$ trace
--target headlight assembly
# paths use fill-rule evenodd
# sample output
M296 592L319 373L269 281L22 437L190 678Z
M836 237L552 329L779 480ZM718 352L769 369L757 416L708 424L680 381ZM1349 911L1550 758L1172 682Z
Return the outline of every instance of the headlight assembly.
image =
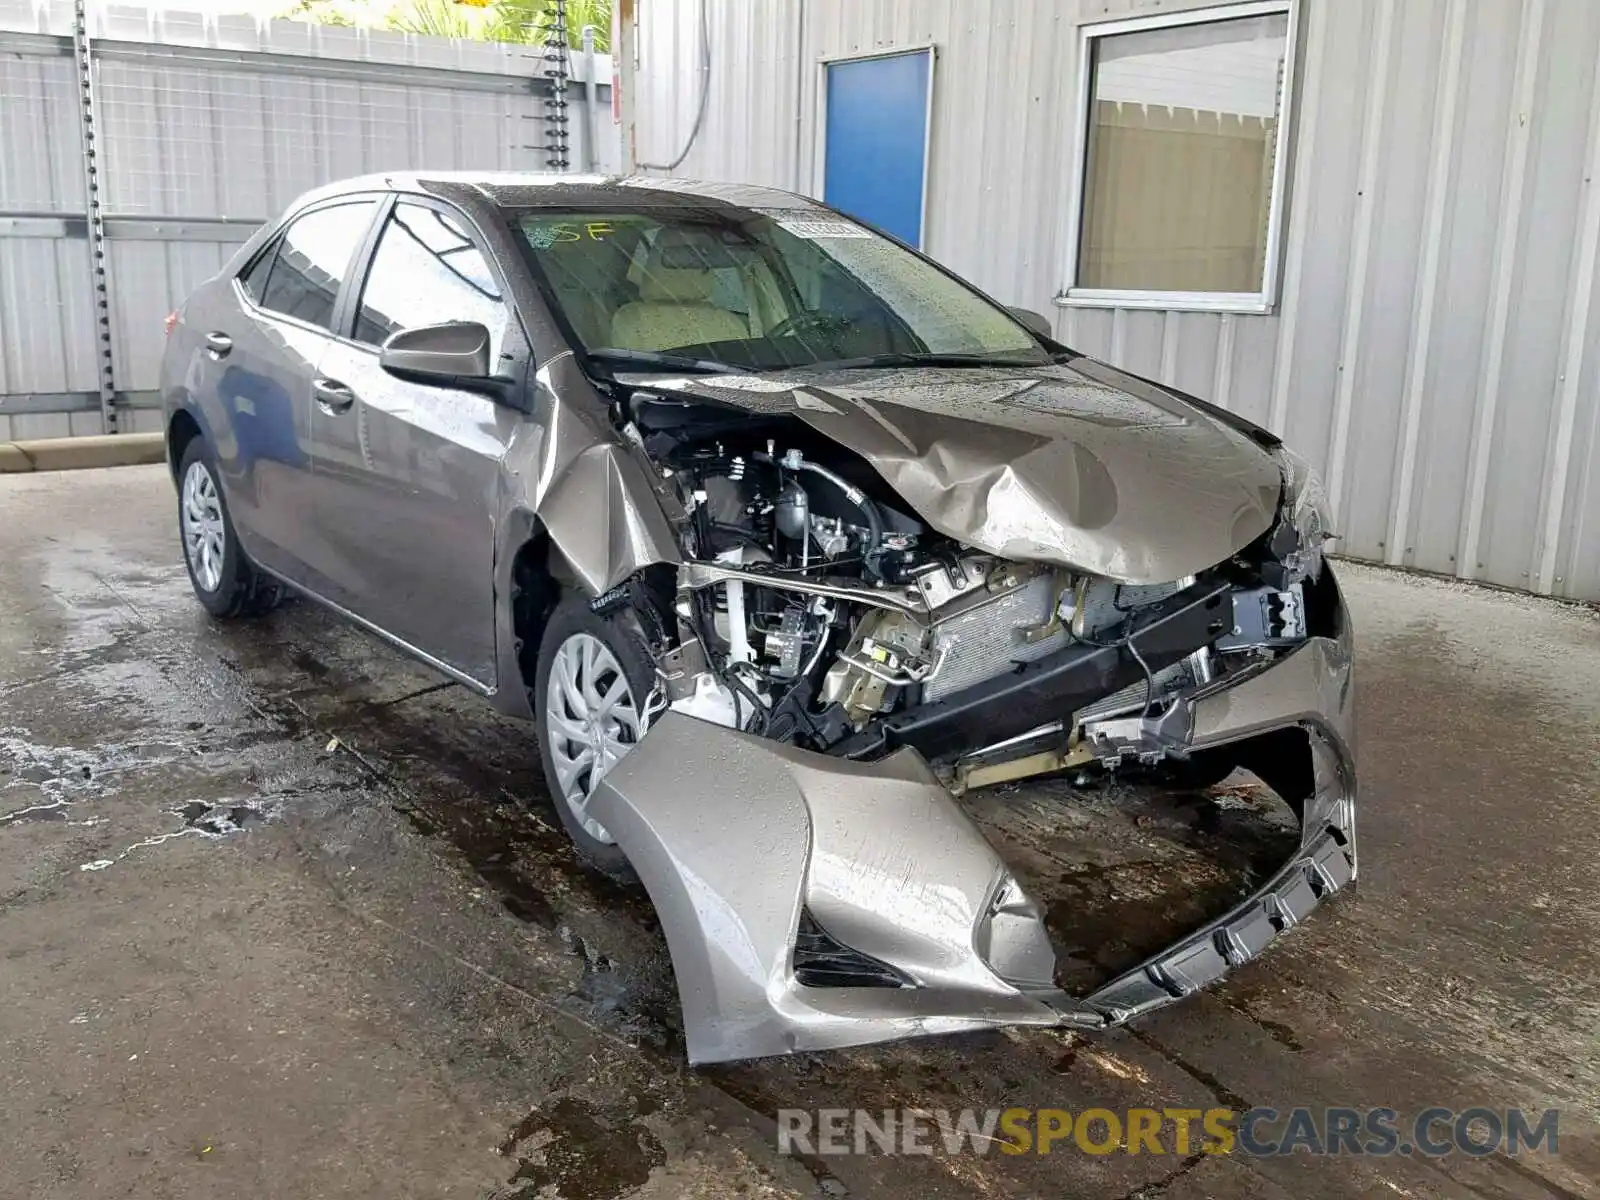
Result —
M1290 583L1319 578L1324 558L1324 544L1337 536L1330 530L1330 517L1326 493L1316 471L1305 459L1284 447L1280 447L1279 454L1284 473L1283 514L1297 536L1295 546L1282 555L1281 560Z

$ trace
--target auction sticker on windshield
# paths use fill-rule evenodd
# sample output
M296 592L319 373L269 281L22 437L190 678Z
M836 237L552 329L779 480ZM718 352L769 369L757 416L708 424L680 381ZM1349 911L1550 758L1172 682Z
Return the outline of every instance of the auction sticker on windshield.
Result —
M778 227L797 237L808 240L817 240L831 238L868 238L872 236L867 230L847 221L836 219L821 219L809 220L773 214Z

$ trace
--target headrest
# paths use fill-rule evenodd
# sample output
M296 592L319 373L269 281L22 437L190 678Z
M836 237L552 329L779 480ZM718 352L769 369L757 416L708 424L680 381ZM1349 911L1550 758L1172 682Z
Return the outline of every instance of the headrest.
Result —
M665 227L659 231L650 251L650 264L659 268L709 270L741 267L750 257L750 250L734 231L702 227L677 227Z
M714 278L710 270L663 268L658 266L646 270L637 283L641 301L660 303L705 303L710 300L714 289Z

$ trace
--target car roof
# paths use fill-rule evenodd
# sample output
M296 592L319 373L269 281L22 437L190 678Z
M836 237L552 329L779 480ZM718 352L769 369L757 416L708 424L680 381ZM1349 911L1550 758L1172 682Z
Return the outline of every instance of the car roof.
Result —
M783 190L745 184L702 181L654 176L613 176L527 172L431 172L415 171L365 175L336 182L303 196L301 203L352 192L411 191L436 194L470 204L475 201L505 208L543 207L681 207L685 202L736 208L818 208L816 201Z

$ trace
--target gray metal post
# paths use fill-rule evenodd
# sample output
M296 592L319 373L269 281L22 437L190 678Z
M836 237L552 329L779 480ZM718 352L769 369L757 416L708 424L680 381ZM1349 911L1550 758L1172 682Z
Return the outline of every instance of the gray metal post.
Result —
M595 173L599 167L599 157L597 152L595 107L597 98L596 65L596 26L586 24L581 31L582 47L585 59L586 78L584 92L583 130L584 142L583 164L586 172Z
M553 170L564 172L570 168L567 86L570 76L566 0L555 0L551 10L551 20L547 28L544 55L544 73L549 89L545 99L545 135L546 165Z
M85 188L85 200L90 259L92 309L96 323L95 340L98 365L98 392L104 433L118 433L108 282L106 237L101 202L93 60L89 34L86 0L74 0L73 51L79 86L79 108Z

